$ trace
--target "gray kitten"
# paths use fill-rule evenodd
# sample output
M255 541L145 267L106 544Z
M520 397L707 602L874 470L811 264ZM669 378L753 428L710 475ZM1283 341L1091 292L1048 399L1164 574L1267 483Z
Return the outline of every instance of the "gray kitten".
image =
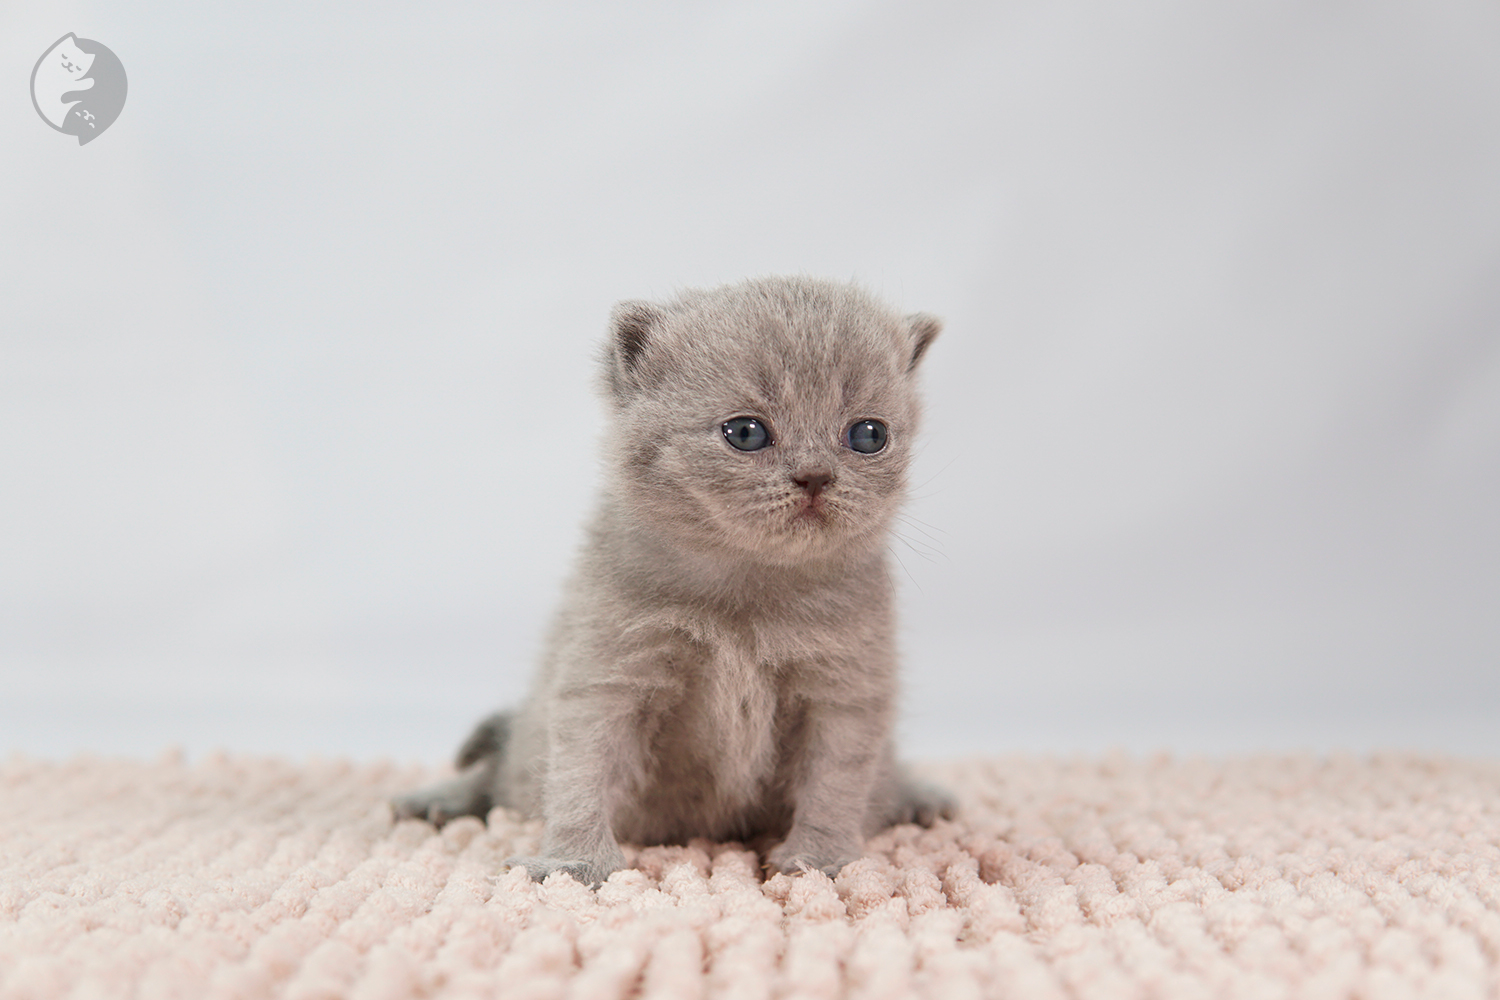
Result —
M955 804L943 791L908 779L895 763L892 742L897 665L886 544L904 494L919 406L913 373L941 326L931 315L902 316L854 286L802 278L770 278L682 295L671 303L624 302L614 309L600 383L608 405L608 477L529 698L521 709L484 720L459 753L460 777L394 801L396 815L442 821L503 805L546 820L540 857L512 859L538 880L559 869L595 885L626 863L617 841L644 843L781 838L767 858L772 871L822 870L831 875L862 853L863 838L891 824L951 816Z

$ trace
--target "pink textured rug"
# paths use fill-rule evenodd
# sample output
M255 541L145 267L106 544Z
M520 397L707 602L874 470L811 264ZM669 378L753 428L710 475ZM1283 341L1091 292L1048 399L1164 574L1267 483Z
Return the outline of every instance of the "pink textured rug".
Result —
M15 758L0 769L0 998L297 997L1027 997L1492 997L1500 995L1500 764L1406 757L1075 760L1004 758L928 768L961 794L964 815L931 831L900 827L869 842L868 856L831 881L819 874L761 880L756 856L733 844L643 849L596 894L559 875L543 886L500 868L503 857L533 850L539 829L495 811L489 827L467 819L438 832L419 822L390 823L384 798L433 776L411 768L219 757L190 764L172 756L153 763L82 759L59 765Z

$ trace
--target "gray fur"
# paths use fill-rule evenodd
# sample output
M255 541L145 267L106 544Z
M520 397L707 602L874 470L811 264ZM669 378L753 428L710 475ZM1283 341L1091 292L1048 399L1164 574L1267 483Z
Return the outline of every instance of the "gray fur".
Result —
M396 815L442 821L503 805L546 820L540 857L513 859L538 879L560 869L594 885L625 864L618 841L640 843L781 838L767 856L770 870L838 869L861 854L864 837L894 822L931 823L955 808L946 792L907 780L894 761L892 738L896 692L895 626L885 544L904 494L919 406L912 372L941 327L930 315L901 316L853 285L799 278L769 278L682 295L668 304L628 302L616 307L601 366L601 387L608 403L608 477L529 698L519 711L485 719L459 753L460 777L395 801ZM721 430L725 420L755 416L773 430L769 448L744 453L730 446ZM842 443L848 426L875 417L890 428L884 451L861 455ZM795 481L832 476L820 492Z

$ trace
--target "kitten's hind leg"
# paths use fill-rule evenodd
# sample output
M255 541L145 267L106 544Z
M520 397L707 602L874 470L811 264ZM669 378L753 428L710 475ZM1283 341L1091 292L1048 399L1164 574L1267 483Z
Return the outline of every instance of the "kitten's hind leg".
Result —
M484 820L493 804L491 788L494 776L493 766L480 766L453 779L432 785L393 799L390 803L396 820L411 818L424 819L439 827L451 820L464 816L476 816Z
M876 801L878 812L873 813L870 818L875 820L869 829L870 833L893 825L913 823L930 828L939 818L951 819L957 814L958 803L955 797L942 787L913 777L903 768L898 768L886 786L885 792Z
M467 738L456 756L455 765L461 770L484 759L499 760L510 738L513 712L496 712L481 721Z
M931 827L939 818L952 819L957 813L958 803L955 797L942 787L904 775L899 788L899 797L892 823L915 823L924 827Z
M497 713L481 722L466 740L457 756L456 766L469 769L455 778L392 799L391 806L396 819L416 818L425 819L440 827L450 820L463 816L476 816L484 820L494 805L499 768L510 730L510 713Z

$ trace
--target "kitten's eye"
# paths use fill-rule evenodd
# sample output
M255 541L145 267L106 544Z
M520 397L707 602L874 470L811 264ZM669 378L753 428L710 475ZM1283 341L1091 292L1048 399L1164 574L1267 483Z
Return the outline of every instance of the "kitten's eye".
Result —
M877 420L863 420L851 426L847 434L848 447L857 452L865 454L872 454L880 451L887 445L888 431L885 425Z
M735 448L742 451L757 451L771 444L770 432L763 423L752 417L738 417L725 422L722 427L725 438Z

